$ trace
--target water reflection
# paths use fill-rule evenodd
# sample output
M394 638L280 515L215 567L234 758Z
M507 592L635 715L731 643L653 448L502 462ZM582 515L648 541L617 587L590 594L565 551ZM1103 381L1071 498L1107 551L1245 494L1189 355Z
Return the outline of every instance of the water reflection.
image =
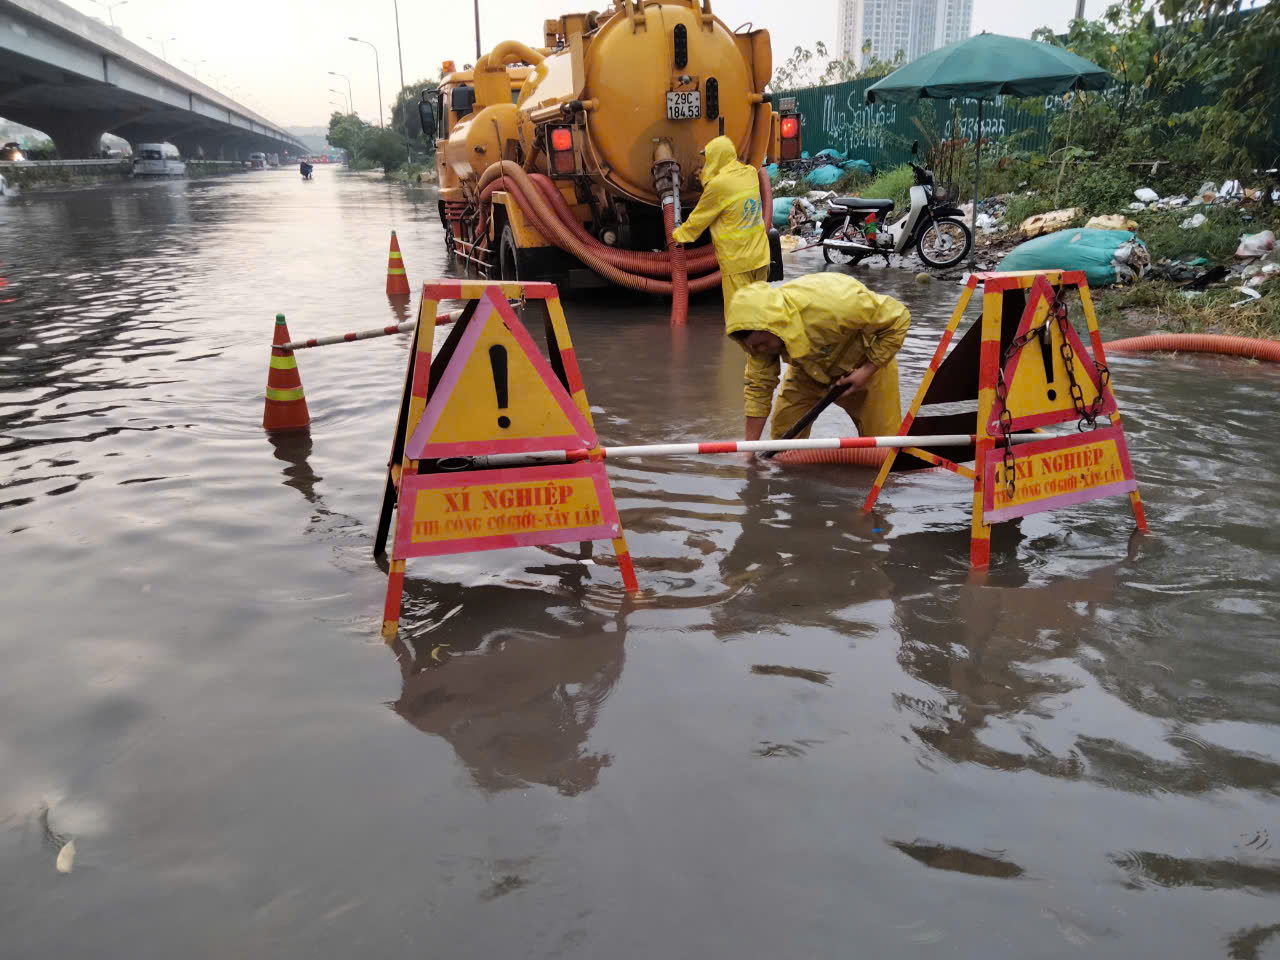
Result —
M480 789L497 792L542 783L569 797L592 789L612 755L588 749L588 741L599 711L622 674L626 634L625 615L609 618L584 611L573 598L579 595L573 581L585 575L560 561L548 570L565 577L562 607L545 593L500 586L453 587L406 582L407 605L426 606L432 613L415 615L413 623L430 625L393 644L402 675L402 694L390 707L419 730L448 740ZM509 611L509 622L521 624L520 628L492 628L494 610Z
M287 464L282 471L284 479L283 484L299 491L308 503L318 504L322 501L316 492L316 486L323 478L315 473L309 462L313 446L310 431L283 431L267 433L267 438L273 449L275 458Z

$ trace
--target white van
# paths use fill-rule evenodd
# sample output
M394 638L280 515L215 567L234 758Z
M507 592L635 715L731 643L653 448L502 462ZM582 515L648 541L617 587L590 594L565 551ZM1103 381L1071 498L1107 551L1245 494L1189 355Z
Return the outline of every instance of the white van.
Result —
M267 163L267 158L265 152L254 152L249 155L250 168L255 170L260 169L266 169Z
M183 176L185 172L185 165L176 146L167 143L149 143L139 144L134 156L133 171L134 176Z

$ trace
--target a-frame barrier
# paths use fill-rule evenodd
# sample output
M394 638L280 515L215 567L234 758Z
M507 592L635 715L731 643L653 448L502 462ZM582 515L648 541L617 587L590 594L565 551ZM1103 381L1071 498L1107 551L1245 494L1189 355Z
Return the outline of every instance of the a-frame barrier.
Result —
M862 509L872 510L890 472L940 466L973 481L971 567L986 568L990 560L990 523L1115 494L1128 492L1138 530L1147 531L1144 511L1132 470L1087 280L1081 270L971 274L899 431L900 436L920 436L920 446L890 449ZM1082 432L1013 445L1002 442L1005 435L1078 419ZM1064 294L1073 287L1078 290L1093 355L1085 349L1066 315ZM982 284L983 314L947 352L978 284ZM929 434L972 433L977 439L974 447L928 449ZM941 404L963 404L971 408L961 412L928 410Z
M611 539L626 590L639 588L607 478L586 395L556 287L549 283L454 281L426 283L409 356L374 547L374 555L382 555L396 518L382 633L389 642L397 633L407 558L523 546ZM485 469L467 469L465 458L490 454L560 451L587 451L586 462ZM507 300L542 303L549 360L542 356ZM438 353L433 357L436 306L443 298L469 301Z

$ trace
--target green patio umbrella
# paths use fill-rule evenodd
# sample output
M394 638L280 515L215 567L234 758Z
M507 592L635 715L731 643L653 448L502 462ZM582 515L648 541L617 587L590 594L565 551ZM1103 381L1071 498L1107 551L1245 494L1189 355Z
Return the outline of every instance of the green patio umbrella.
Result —
M983 33L966 40L931 51L869 87L866 92L866 102L906 103L922 98L965 98L978 100L978 136L976 144L974 198L971 227L976 245L976 218L978 205L983 102L1001 95L1022 97L1058 95L1071 91L1104 89L1111 81L1110 75L1103 69L1061 47L1042 42L987 33Z

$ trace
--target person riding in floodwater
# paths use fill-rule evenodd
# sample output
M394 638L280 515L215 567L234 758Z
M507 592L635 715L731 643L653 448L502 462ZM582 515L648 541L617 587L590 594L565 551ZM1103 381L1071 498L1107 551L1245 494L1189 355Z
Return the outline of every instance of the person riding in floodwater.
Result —
M896 434L901 422L897 354L903 343L911 320L907 308L895 299L872 292L860 282L842 273L811 274L776 286L756 282L739 290L727 308L726 331L749 355L745 372L744 407L746 440L759 440L772 410L771 438L780 440L837 382L849 387L835 402L850 415L861 436ZM788 366L775 404L774 397L784 359ZM807 427L798 436L808 437Z
M703 192L694 209L672 235L676 243L693 243L709 226L721 274L723 298L726 310L737 291L750 283L767 281L770 258L768 240L763 215L758 173L754 168L739 161L732 141L727 136L717 136L704 147L705 162L700 174Z

